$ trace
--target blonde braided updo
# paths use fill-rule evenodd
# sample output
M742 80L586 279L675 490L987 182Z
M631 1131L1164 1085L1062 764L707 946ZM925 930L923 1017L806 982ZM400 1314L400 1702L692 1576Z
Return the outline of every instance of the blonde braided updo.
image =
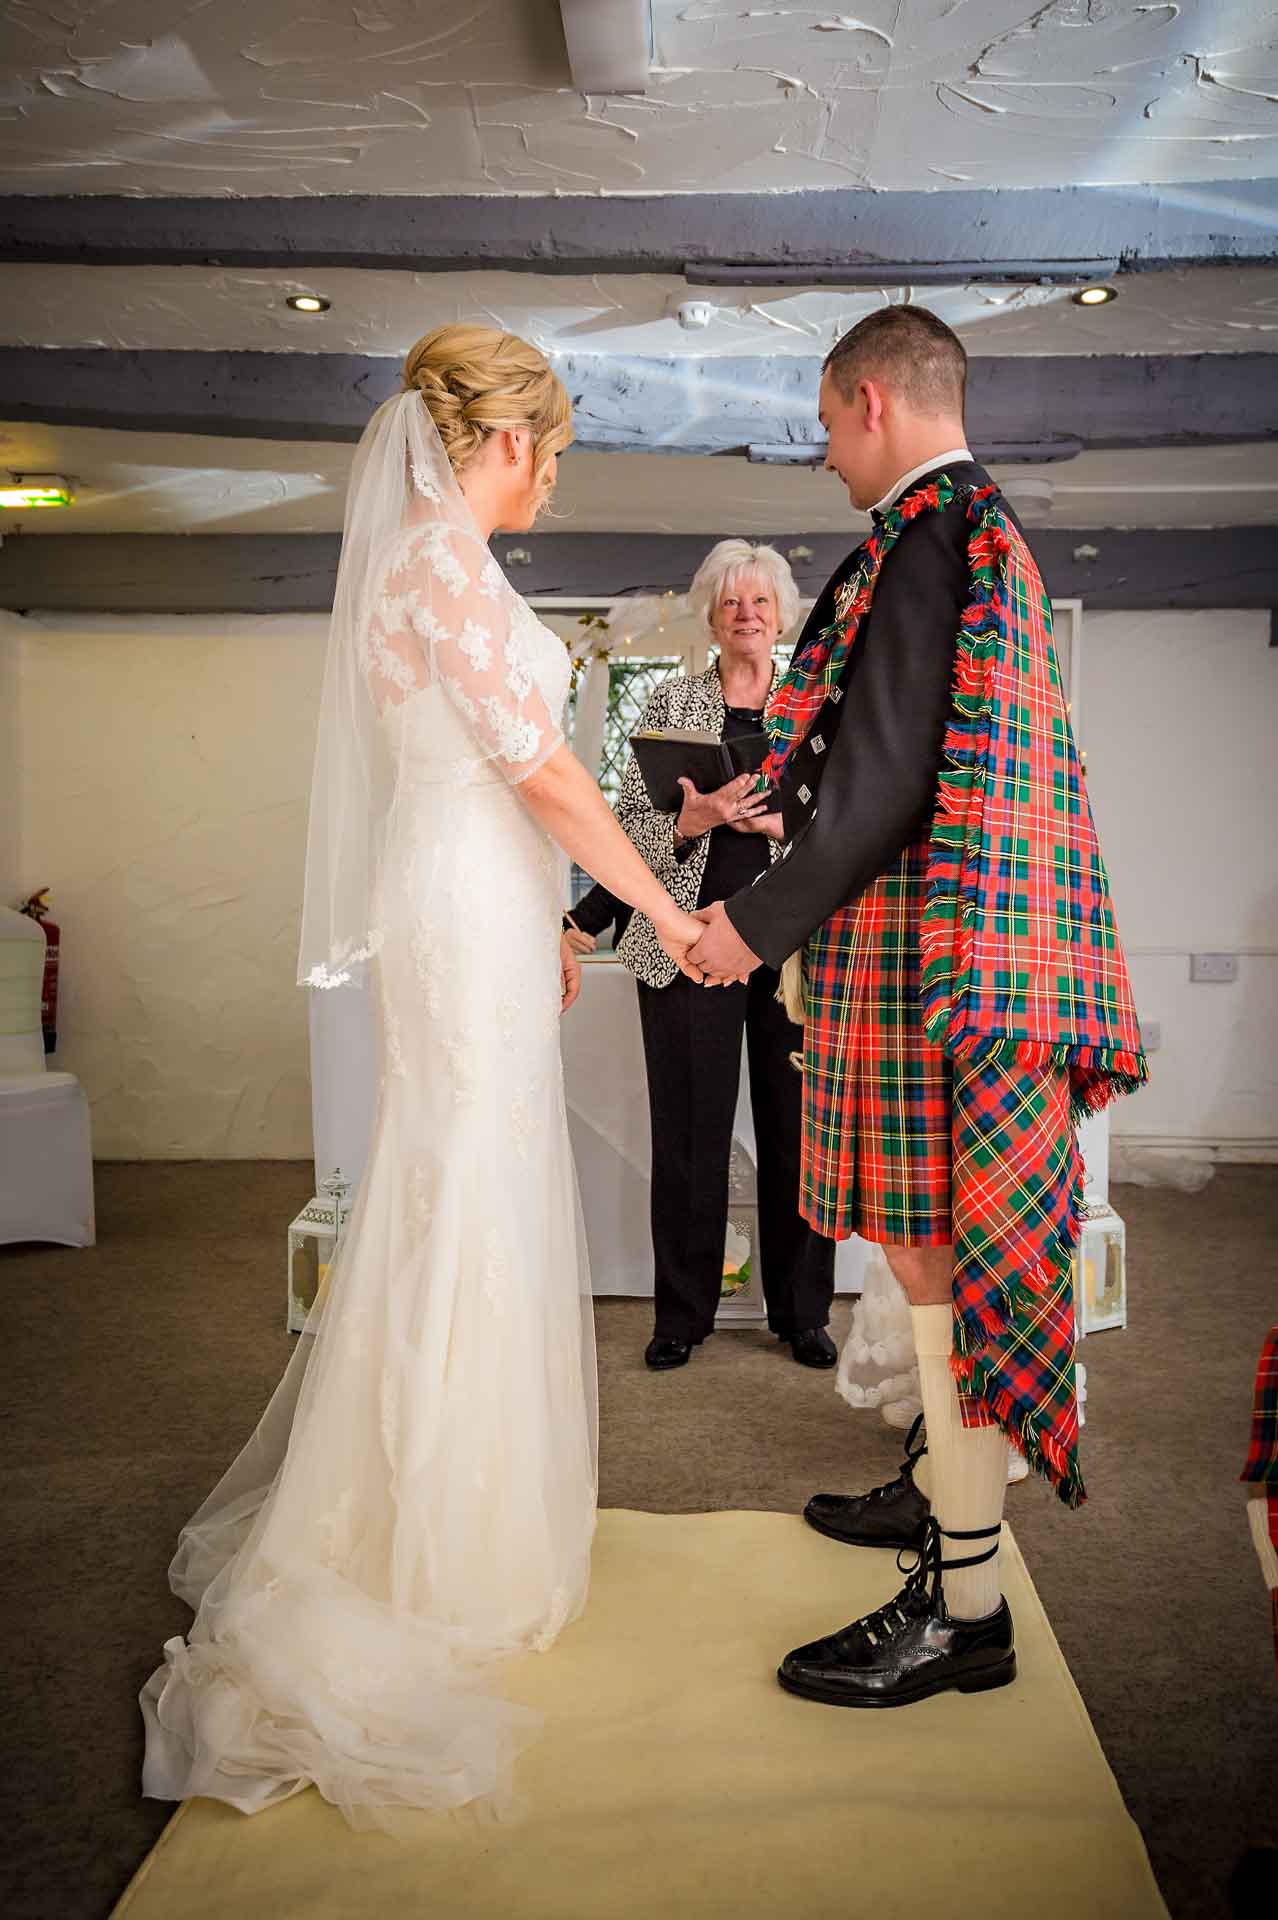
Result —
M571 442L573 436L571 406L567 392L541 352L516 335L476 325L457 323L440 326L421 338L408 352L403 373L404 389L417 389L431 414L455 475L461 473L492 432L528 428L532 434L535 483L541 480L551 459Z

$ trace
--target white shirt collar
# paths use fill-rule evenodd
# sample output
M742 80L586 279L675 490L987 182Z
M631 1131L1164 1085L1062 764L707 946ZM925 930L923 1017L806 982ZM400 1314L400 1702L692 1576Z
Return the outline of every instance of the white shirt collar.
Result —
M918 478L940 467L961 462L972 463L973 457L967 447L958 447L930 457L901 476L883 498L874 504L871 512L886 513Z

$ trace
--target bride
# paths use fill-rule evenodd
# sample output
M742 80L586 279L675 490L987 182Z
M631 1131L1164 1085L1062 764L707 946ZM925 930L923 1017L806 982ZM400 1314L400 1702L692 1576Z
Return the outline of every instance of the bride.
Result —
M492 1666L504 1655L547 1648L585 1603L596 1500L596 1385L589 1277L564 1109L557 1018L577 988L576 960L557 951L565 852L656 924L663 946L680 964L702 930L661 888L562 739L570 666L564 645L511 589L487 551L493 532L528 530L554 487L557 454L572 438L569 397L539 352L511 334L456 324L428 333L407 356L404 391L376 411L355 454L324 679L309 834L299 978L312 987L370 986L379 1012L379 1100L369 1165L325 1290L255 1434L182 1533L169 1580L197 1615L144 1687L144 1794L170 1800L205 1794L252 1814L312 1784L356 1826L388 1823L391 1809L509 1800L514 1757L536 1730L536 1716L501 1697Z

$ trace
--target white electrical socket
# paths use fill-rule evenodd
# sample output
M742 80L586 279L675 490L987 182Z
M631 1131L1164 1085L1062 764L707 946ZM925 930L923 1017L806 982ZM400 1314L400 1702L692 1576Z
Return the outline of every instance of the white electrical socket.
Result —
M1230 953L1195 953L1190 955L1190 982L1228 984L1236 981L1238 974L1238 955Z
M1162 1043L1161 1023L1157 1021L1140 1021L1140 1028L1144 1051L1148 1054L1160 1050Z

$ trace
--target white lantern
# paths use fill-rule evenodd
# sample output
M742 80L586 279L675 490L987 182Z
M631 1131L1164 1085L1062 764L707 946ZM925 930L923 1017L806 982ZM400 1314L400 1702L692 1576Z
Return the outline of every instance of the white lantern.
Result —
M762 1285L758 1222L757 1179L754 1163L742 1142L733 1138L729 1170L729 1201L720 1302L716 1314L715 1327L766 1325L767 1314Z
M309 1314L324 1287L329 1265L350 1214L350 1185L339 1169L320 1183L320 1189L290 1224L288 1231L287 1276L287 1331L302 1332Z
M1107 1201L1089 1200L1075 1257L1075 1306L1078 1331L1081 1336L1127 1324L1125 1261L1125 1224Z

